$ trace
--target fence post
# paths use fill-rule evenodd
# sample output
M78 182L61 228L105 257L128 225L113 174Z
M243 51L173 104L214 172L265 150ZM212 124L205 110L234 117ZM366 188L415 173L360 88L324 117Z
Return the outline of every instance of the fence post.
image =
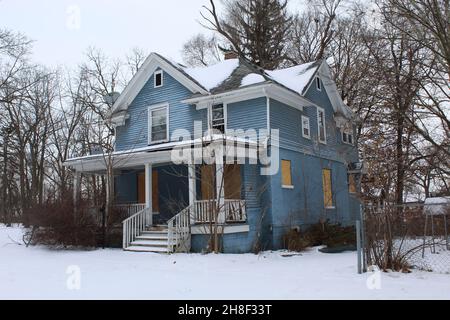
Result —
M367 259L366 254L367 256L366 247L366 243L365 214L365 207L361 204L360 210L361 232L361 240L362 260L362 270L363 272L367 272Z
M357 244L357 258L358 270L358 274L362 274L361 261L361 221L357 220L356 222L356 226Z

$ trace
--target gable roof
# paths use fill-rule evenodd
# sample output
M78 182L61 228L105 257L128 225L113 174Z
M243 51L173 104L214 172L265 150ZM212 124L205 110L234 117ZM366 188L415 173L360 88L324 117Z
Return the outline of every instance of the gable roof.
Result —
M206 97L240 89L246 87L257 86L265 84L273 84L282 87L303 98L317 74L324 76L332 81L324 81L324 85L329 96L335 112L341 114L347 118L351 116L351 112L339 96L336 86L332 80L330 70L326 62L321 60L277 70L265 70L242 58L226 60L210 66L190 68L166 58L156 53L151 53L115 103L112 110L113 117L123 114L145 84L159 67L178 81L193 93L193 97Z

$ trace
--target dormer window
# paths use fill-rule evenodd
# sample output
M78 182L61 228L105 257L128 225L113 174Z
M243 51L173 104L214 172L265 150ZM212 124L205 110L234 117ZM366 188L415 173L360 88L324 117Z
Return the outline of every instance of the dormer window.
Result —
M162 87L163 85L163 71L161 70L159 70L154 73L154 87L157 88Z
M319 77L316 77L316 87L318 91L321 91L322 89L322 85L321 81Z
M210 116L211 122L211 129L213 129L220 132L221 133L225 133L225 124L226 122L225 117L226 113L225 108L223 104L216 104L218 105L213 105L211 108L211 118Z

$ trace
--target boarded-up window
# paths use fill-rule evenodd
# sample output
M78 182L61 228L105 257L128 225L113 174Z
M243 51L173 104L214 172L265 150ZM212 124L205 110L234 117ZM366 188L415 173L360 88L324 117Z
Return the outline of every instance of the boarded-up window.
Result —
M205 165L201 167L201 186L202 200L211 200L215 198L215 180L214 178L215 174L214 169L215 171L215 167L211 165Z
M332 183L331 169L324 169L323 172L323 188L324 200L324 204L326 208L329 208L333 207Z
M287 160L282 160L282 186L285 187L292 187L293 185L292 180L291 165L291 161Z
M225 168L224 178L225 182L225 198L230 199L241 200L241 165L226 165Z
M349 192L352 193L357 193L357 189L355 176L353 174L349 174L348 178L349 182Z
M160 209L159 208L159 187L158 189L159 182L159 178L158 171L154 170L153 169L152 180L152 200L153 212L157 213ZM143 204L147 203L145 198L146 196L145 177L145 173L139 173L138 176L138 203Z

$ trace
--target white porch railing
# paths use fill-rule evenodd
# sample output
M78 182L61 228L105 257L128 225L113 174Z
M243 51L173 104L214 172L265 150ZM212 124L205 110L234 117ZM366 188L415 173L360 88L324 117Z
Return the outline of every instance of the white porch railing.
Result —
M168 253L179 252L190 252L191 246L191 231L190 233L192 207L190 206L182 211L177 215L168 221Z
M235 200L225 199L223 208L217 208L217 200L204 200L195 202L194 217L196 223L209 223L217 221L217 212L221 210L225 210L225 219L227 223L236 223L240 222L243 223L247 221L246 206L245 200Z
M143 231L145 231L147 227L152 225L152 214L150 209L145 208L127 219L123 221L123 247L124 249L130 246L131 243L136 240L137 237L141 235Z

